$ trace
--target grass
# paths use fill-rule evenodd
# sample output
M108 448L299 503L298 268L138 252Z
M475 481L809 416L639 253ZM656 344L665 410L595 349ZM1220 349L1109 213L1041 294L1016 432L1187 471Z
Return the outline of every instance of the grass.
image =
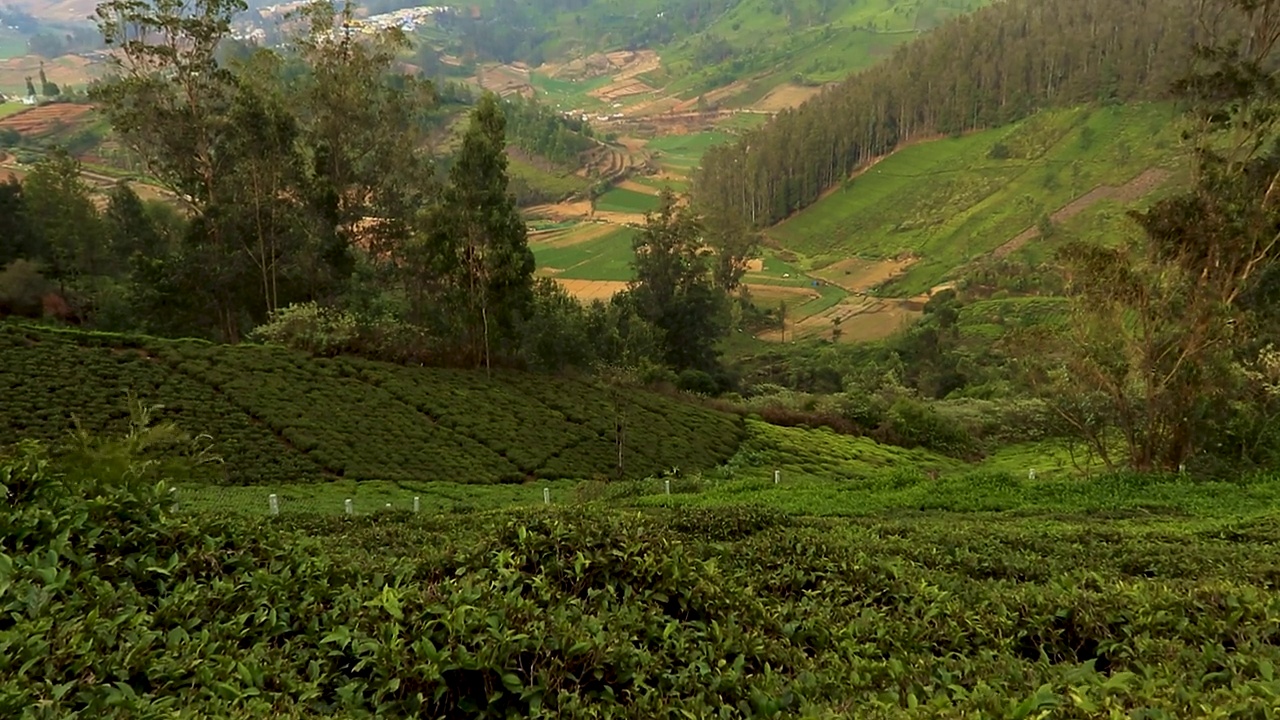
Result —
M7 102L5 103L0 103L0 119L17 113L30 107L17 102Z
M785 428L748 420L748 437L732 461L713 471L670 478L670 495L664 477L653 477L605 487L609 505L641 507L710 507L759 505L806 517L880 517L916 513L1003 514L1013 518L1032 516L1101 515L1165 520L1181 517L1244 517L1280 510L1280 476L1258 476L1231 482L1209 482L1177 477L1106 475L1094 466L1092 476L1077 468L1065 447L1051 442L1027 443L1005 447L979 463L969 463L921 449L908 450L821 429ZM600 493L589 492L592 482L554 480L514 485L481 485L446 482L356 482L339 480L323 484L280 484L237 487L180 483L175 497L181 508L266 516L270 510L269 495L275 493L280 514L339 515L345 513L344 501L351 498L355 515L411 511L417 496L420 512L429 515L542 506L548 499L553 506L573 505Z
M656 210L660 204L657 196L622 188L614 187L595 200L595 208L600 211L641 214Z
M595 239L573 244L561 244L533 243L532 248L538 268L558 268L557 277L570 279L620 281L632 280L632 266L633 252L631 242L636 229L623 227Z
M512 182L523 183L532 190L553 200L563 199L585 190L590 185L587 180L569 172L559 173L549 172L519 158L509 156L508 169Z
M631 177L631 180L639 184L658 189L669 189L677 193L681 193L687 191L690 187L690 183L685 180L679 180L668 178L659 178L640 175Z
M891 258L910 253L920 260L886 290L909 296L929 289L965 263L993 250L1056 210L1099 185L1121 185L1153 166L1174 167L1178 154L1173 108L1161 104L1096 109L1084 108L1042 113L1015 125L962 137L918 144L898 151L796 215L768 231L782 245L802 256L801 267L811 271L848 257ZM991 152L998 144L1008 149L1009 157L997 160Z
M885 58L897 46L957 14L971 12L986 4L988 0L922 0L910 3L887 0L853 0L840 4L801 1L788 4L785 15L772 0L745 0L734 5L699 36L680 39L661 49L665 67L657 75L670 92L690 97L733 80L747 80L747 86L739 96L745 100L761 97L775 86L801 78L807 82L819 83L840 80ZM716 65L699 61L697 53L701 40L712 37L721 39L734 49L731 57ZM729 105L744 104L731 97Z
M651 139L646 144L646 149L656 152L656 158L663 167L679 174L689 174L700 162L703 155L711 147L733 141L737 136L727 132L715 130L681 135L670 135Z

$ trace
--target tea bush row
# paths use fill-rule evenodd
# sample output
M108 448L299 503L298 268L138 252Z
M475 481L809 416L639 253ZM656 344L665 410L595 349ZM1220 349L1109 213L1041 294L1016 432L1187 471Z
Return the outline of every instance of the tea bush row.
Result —
M882 521L810 521L752 507L622 513L586 507L413 520L396 514L353 521L300 517L293 526L166 514L162 483L104 447L54 461L30 445L0 469L7 508L0 522L0 711L4 717L508 717L1210 718L1270 717L1280 708L1280 602L1274 546L1280 535L1277 518L1163 526L928 517Z
M509 372L493 374L392 365L353 358L314 358L280 348L250 345L232 346L69 331L5 323L0 324L0 390L4 391L5 412L0 419L0 446L27 437L54 439L70 428L72 415L94 431L119 430L128 412L126 394L133 391L144 403L165 405L162 414L192 431L207 432L225 461L223 480L239 484L272 484L338 477L395 481L512 482L536 478L587 478L612 475L618 460L615 421L623 418L623 466L627 477L642 477L675 467L688 470L712 467L732 456L745 433L741 419L671 398L633 389L610 390L590 382Z

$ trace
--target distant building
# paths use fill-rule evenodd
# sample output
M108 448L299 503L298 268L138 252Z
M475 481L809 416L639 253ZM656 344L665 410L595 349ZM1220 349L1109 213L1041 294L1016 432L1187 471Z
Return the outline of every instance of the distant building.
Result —
M22 104L26 105L33 106L37 104L37 99L35 95L29 95L21 99Z

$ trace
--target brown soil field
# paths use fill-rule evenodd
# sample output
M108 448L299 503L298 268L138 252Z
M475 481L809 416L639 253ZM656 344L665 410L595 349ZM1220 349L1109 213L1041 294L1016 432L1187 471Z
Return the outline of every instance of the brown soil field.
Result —
M579 201L540 205L527 208L526 213L533 217L538 217L556 220L567 220L588 219L618 225L643 225L645 221L644 214L610 212L593 210L590 201Z
M602 300L607 300L617 293L627 288L628 283L620 281L600 281L558 278L556 281L562 285L566 291L581 301Z
M659 188L639 183L633 180L628 179L616 184L617 188L625 189L644 194L652 195L656 196L660 194Z
M745 81L739 80L727 85L702 94L703 100L709 104L717 103L747 89L748 85ZM698 103L697 97L680 103L672 110L677 113L696 111Z
M770 91L766 96L751 106L753 109L775 113L787 109L797 107L809 99L821 93L822 87L803 86L788 83L779 86Z
M916 260L911 258L890 260L866 260L858 258L851 258L833 264L808 274L854 293L865 293L899 275L912 265Z
M682 102L677 98L666 96L661 96L649 99L644 99L620 109L620 113L629 118L634 118L671 112Z
M616 229L614 225L603 223L581 225L574 228L553 230L540 233L529 233L529 243L553 248L568 247L603 237Z
M478 70L475 80L482 87L504 97L514 94L525 96L533 94L534 90L529 81L529 71L506 65L494 65Z
M1170 171L1158 168L1152 168L1145 171L1124 185L1119 187L1104 185L1098 186L1059 209L1050 216L1054 223L1063 223L1097 203L1106 200L1115 200L1121 202L1132 202L1144 196L1155 189L1172 175ZM1040 235L1039 227L1031 226L993 251L992 255L1000 259L1016 251Z
M606 54L597 53L565 63L545 63L538 68L538 71L558 79L588 79L613 73L615 82L628 80L637 76L657 69L660 65L660 59L656 51L646 49L635 51L617 51Z
M0 127L16 130L24 135L40 135L53 129L58 122L69 125L93 110L93 106L85 104L56 103L35 107L0 119Z
M766 303L775 303L786 299L790 307L820 297L817 291L808 287L774 285L770 284L745 283L754 301Z
M635 78L627 78L625 79L616 79L606 86L590 91L589 95L605 102L617 101L630 96L657 93L656 89Z
M836 326L832 321L836 318L840 318L838 343L880 340L890 336L917 320L921 315L918 303L896 299L884 299L859 297L848 299L824 311L787 324L786 340L824 337L830 339ZM783 339L780 329L772 329L757 335L762 340L777 342Z

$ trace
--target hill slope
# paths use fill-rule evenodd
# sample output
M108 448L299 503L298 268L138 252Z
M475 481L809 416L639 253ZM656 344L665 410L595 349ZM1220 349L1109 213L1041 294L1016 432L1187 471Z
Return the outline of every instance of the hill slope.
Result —
M705 156L694 190L703 203L748 217L759 226L771 225L812 202L871 160L914 140L1002 126L1044 108L1072 107L1083 103L1165 99L1174 80L1182 73L1199 30L1191 28L1191 0L1170 0L1166 3L1118 3L1101 0L1009 0L960 18L896 51L893 58L853 77L797 110L783 115L731 146L720 147Z
M1175 108L1156 104L1095 109L1085 108L1046 112L1004 128L914 145L893 154L769 231L776 243L802 257L800 266L837 285L845 286L842 273L821 271L852 257L870 260L904 259L909 265L883 290L906 297L927 291L964 263L988 253L1008 254L1027 246L1046 217L1061 222L1088 211L1136 178L1165 179L1179 164ZM1149 190L1158 183L1147 182L1138 190Z
M513 482L534 478L586 478L613 473L616 461L614 394L581 381L497 371L490 380L477 372L405 367L352 358L316 359L283 349L261 346L222 346L205 343L66 331L0 323L0 391L5 410L0 419L0 446L29 437L58 438L70 428L73 416L91 431L120 431L128 419L127 392L132 392L146 404L163 403L162 417L176 420L185 431L211 434L215 451L226 459L218 479L237 484L316 481L331 478L401 481ZM745 433L740 419L651 393L628 390L617 398L625 420L624 466L629 477L640 477L676 467L688 470L711 467L731 457Z
M838 327L841 341L882 339L920 316L927 293L987 259L1008 257L1040 263L1067 239L1116 240L1138 231L1123 210L1153 201L1162 192L1178 187L1185 172L1174 108L1166 103L1047 111L1008 126L952 138L915 143L869 164L869 168L765 233L771 248L764 260L763 271L783 269L818 282L822 293L789 309L787 337L828 336ZM762 339L781 339L780 331L763 333ZM748 272L746 282L764 279L758 272Z

